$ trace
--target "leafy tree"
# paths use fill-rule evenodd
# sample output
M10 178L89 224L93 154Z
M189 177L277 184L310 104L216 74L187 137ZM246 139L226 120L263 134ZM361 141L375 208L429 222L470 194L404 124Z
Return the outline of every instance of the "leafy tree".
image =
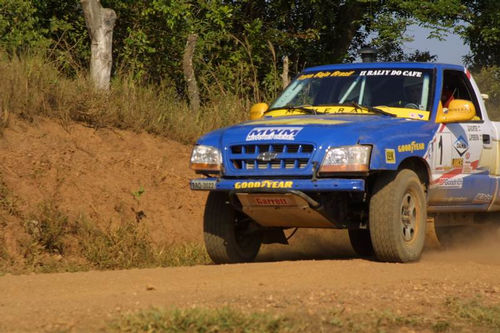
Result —
M463 0L469 11L468 15L463 15L462 19L468 23L462 34L469 45L471 50L471 55L467 57L467 62L474 67L495 66L500 66L500 52L497 51L500 49L500 2L496 0Z
M48 41L43 36L45 31L42 29L37 29L39 20L36 9L29 0L2 0L0 3L0 47L11 54L17 54L33 48L46 46Z
M208 99L215 95L235 94L256 100L272 98L280 88L281 59L285 56L289 58L291 75L298 73L306 66L356 60L359 48L370 45L380 49L380 60L435 60L431 54L419 52L404 54L401 44L412 37L406 33L408 26L415 24L431 29L431 37L439 37L449 30L466 31L471 37L473 30L459 30L463 25L456 26L460 19L466 19L481 27L481 38L488 36L491 46L488 55L490 59L497 44L494 26L487 26L487 20L500 12L483 14L483 11L497 8L495 0L316 0L312 1L256 0L102 0L102 5L115 11L118 17L113 36L114 74L130 73L135 80L153 82L168 82L183 96L185 91L181 62L187 36L192 33L198 34L194 63L203 98ZM50 41L49 54L66 73L75 73L88 66L89 52L89 41L79 0L3 0L0 20L1 44L16 48L31 47L39 41ZM481 50L473 48L473 56L481 55ZM15 31L7 26L18 23ZM473 60L480 64L485 61Z
M483 67L479 72L474 73L474 77L482 93L488 94L489 97L486 101L486 105L490 119L500 121L500 67L496 66L489 67Z

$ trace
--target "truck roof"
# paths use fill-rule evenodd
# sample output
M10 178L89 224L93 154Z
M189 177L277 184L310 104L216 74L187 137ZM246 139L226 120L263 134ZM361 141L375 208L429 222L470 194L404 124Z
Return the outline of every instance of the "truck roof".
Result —
M310 72L340 70L363 69L380 69L394 68L429 69L452 69L461 71L465 70L464 66L452 64L434 63L403 62L376 62L372 63L357 63L335 64L324 65L307 68L302 72Z

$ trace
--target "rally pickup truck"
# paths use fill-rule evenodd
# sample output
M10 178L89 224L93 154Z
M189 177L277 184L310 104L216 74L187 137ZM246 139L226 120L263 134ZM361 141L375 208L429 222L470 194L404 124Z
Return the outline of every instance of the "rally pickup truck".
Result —
M438 238L447 234L457 226L482 223L486 220L500 220L500 123L489 121L482 95L468 70L461 66L430 63L354 63L314 67L304 70L269 107L265 102L254 105L250 111L250 121L214 131L201 137L194 146L191 158L191 167L201 177L190 181L191 190L209 191L204 217L204 235L207 252L216 264L254 261L262 243L287 243L284 230L291 228L347 228L351 244L357 254L391 262L406 262L419 260L423 249L428 221L433 220Z

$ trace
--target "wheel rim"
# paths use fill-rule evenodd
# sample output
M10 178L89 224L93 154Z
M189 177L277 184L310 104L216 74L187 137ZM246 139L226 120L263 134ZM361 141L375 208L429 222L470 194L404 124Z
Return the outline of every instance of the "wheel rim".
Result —
M416 195L411 192L406 192L403 198L400 212L400 216L402 235L403 240L407 242L412 242L416 237L417 232L418 228L418 207Z

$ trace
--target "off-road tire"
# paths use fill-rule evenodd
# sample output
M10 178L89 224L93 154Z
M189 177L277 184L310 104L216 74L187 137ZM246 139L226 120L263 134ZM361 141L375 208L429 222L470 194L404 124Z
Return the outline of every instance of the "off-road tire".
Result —
M426 199L424 188L415 172L408 169L404 169L395 174L387 174L380 177L375 182L369 208L369 230L375 254L378 260L392 262L407 262L419 260L422 252L425 240L427 215L426 210Z
M348 232L351 245L357 255L361 257L370 257L374 255L374 251L373 246L371 240L370 233L368 229L349 229Z
M204 234L205 246L208 254L214 263L219 264L248 262L252 262L256 257L262 243L262 233L257 230L250 231L251 220L236 210L229 204L227 193L223 192L210 192L207 199L204 215Z

